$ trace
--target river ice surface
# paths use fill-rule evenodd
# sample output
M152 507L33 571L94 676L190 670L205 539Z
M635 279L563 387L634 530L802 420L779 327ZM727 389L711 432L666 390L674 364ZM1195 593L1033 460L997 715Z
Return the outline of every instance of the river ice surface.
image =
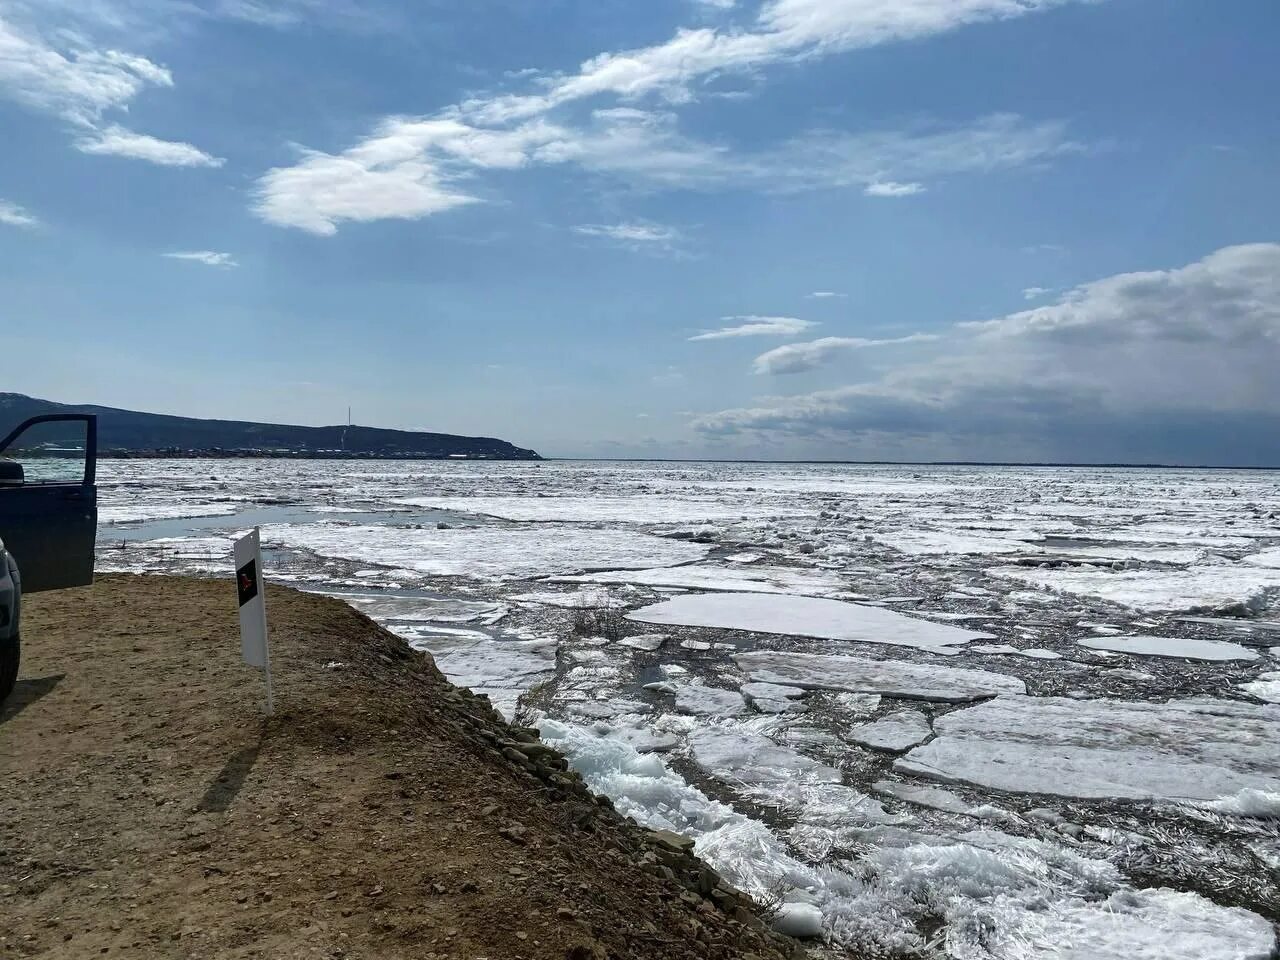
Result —
M501 711L539 726L594 786L636 821L693 836L698 852L741 889L761 898L781 897L780 921L801 933L819 930L822 955L1012 960L1259 960L1273 953L1280 902L1280 692L1280 486L1269 472L797 465L136 460L101 463L100 570L230 575L230 541L251 526L263 527L269 579L342 597L433 657L450 678L486 693Z

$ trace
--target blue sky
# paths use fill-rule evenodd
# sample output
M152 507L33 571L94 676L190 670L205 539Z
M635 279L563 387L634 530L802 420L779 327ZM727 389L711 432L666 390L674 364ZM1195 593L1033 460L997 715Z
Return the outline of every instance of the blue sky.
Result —
M477 0L471 3L290 0L0 0L0 307L7 360L2 387L44 397L193 415L315 423L340 422L351 404L360 423L501 436L549 455L864 459L985 459L1280 464L1280 235L1279 5L1272 0L647 0Z

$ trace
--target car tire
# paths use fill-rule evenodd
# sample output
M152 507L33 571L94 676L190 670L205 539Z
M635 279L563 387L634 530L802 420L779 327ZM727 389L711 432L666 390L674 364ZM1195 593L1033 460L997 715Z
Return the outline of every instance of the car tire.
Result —
M11 641L0 644L0 703L4 702L12 692L16 683L19 670L21 651L20 640L19 636L14 636Z

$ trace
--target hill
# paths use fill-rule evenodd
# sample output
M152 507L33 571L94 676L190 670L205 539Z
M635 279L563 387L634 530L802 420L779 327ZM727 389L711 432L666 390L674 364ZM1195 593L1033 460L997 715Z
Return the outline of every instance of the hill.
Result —
M94 405L69 405L12 393L0 393L0 435L27 417L52 413L93 413L99 418L99 449L105 455L185 455L413 458L437 459L456 458L519 460L541 460L537 453L499 439L343 425L317 427L192 418L140 412Z

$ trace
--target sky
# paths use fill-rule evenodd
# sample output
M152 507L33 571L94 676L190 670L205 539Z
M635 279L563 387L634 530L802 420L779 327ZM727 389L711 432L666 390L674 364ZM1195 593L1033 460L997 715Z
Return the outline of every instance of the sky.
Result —
M1280 3L1264 0L497 0L0 0L0 390L167 413L312 424L356 423L501 437L549 456L1280 464Z

